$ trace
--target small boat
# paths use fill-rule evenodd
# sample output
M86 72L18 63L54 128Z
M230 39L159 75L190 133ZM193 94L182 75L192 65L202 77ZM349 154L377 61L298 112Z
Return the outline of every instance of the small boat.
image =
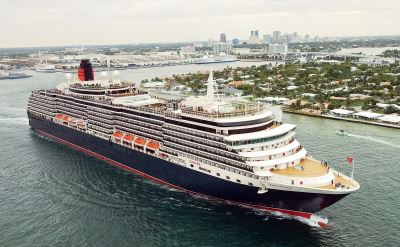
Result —
M48 63L44 64L38 64L35 66L35 70L38 72L47 73L52 73L56 72L55 67L55 66L51 64L47 64Z
M20 79L32 77L33 76L22 72L14 72L0 71L0 80L9 79Z
M340 129L336 131L336 134L340 135L344 135L347 133L342 129Z

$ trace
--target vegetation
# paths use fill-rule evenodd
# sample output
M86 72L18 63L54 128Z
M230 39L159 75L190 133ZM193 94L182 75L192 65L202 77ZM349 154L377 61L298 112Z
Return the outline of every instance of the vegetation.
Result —
M270 96L284 97L294 100L288 107L294 109L306 108L323 111L338 108L358 109L391 112L400 112L396 107L389 107L385 110L377 108L377 103L400 104L400 67L397 63L388 66L372 67L362 64L357 64L350 62L345 62L336 64L326 63L308 62L306 63L288 63L284 65L274 66L269 65L233 68L229 67L219 71L214 72L214 77L217 81L219 88L233 87L232 81L242 81L236 88L242 91L244 95L251 95L256 98ZM205 71L183 75L174 75L170 82L181 84L191 88L195 95L204 92L208 75Z

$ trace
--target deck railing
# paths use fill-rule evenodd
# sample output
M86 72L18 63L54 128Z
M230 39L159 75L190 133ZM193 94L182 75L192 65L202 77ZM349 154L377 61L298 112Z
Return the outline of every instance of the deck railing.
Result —
M182 113L192 115L200 116L208 118L225 118L243 116L250 116L255 115L266 109L266 108L260 105L254 104L250 104L246 106L239 108L236 105L234 110L230 112L222 112L216 111L210 112L199 109L195 109L191 107L182 108Z

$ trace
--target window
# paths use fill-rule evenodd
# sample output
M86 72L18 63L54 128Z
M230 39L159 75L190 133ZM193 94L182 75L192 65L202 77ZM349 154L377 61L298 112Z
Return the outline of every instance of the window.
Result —
M227 177L225 178L229 180L231 178L229 176L225 176Z
M217 176L220 176L220 173L216 173Z
M253 184L249 182L248 185L253 186Z
M242 182L238 179L236 179L236 182L240 183Z

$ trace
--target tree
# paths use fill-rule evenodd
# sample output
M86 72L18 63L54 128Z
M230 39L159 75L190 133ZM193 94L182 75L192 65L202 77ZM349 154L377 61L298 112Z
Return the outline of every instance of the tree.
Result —
M384 113L387 114L391 114L400 112L399 108L398 110L395 106L392 105L389 105L389 106L385 108Z
M337 101L335 101L331 102L328 106L328 109L331 110L341 108L341 103Z

